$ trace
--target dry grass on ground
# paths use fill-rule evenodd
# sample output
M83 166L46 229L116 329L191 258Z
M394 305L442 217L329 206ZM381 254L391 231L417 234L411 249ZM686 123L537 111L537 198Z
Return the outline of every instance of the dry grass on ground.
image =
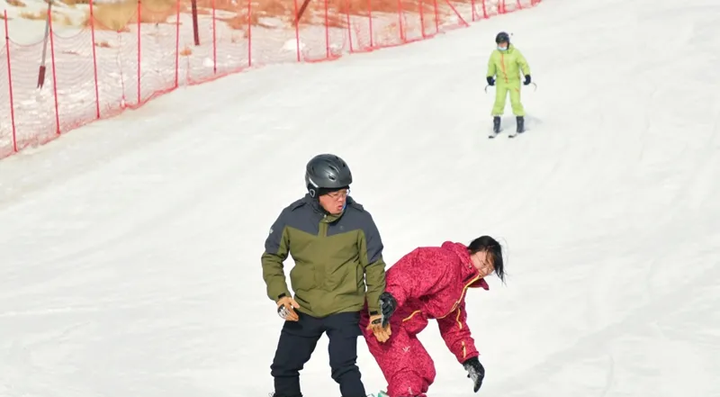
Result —
M300 20L300 26L315 25L325 25L325 3L328 8L328 26L333 27L347 27L347 16L367 16L369 5L373 14L382 13L397 13L399 5L408 17L416 19L421 7L426 20L435 20L435 1L437 1L441 12L440 18L443 19L449 15L443 0L310 0L308 5ZM303 0L197 0L198 14L205 15L211 14L214 6L216 13L216 19L227 24L230 28L247 32L248 25L278 28L278 24L270 25L264 23L263 18L274 18L281 21L285 28L292 28L296 8L302 5ZM93 8L95 28L104 30L129 31L129 26L138 22L138 0L121 0L113 3L94 4ZM140 22L157 24L168 23L174 24L179 1L180 13L189 13L191 9L191 0L140 0ZM57 0L71 7L87 6L91 0ZM21 18L38 20L46 18L44 12L37 13L20 13ZM70 18L53 15L53 20L68 25L72 24ZM88 8L82 26L91 26L90 12ZM26 5L20 0L4 0L10 4L16 4L20 7ZM456 2L468 2L471 0L452 0ZM248 14L248 1L252 11Z
M122 0L114 3L100 4L94 5L93 9L95 28L117 31L123 31L128 30L128 25L138 23L138 0ZM237 29L243 29L248 25L247 8L247 2L235 3L230 0L197 0L198 14L203 15L208 15L212 13L213 3L219 15L215 15L217 20L227 22L230 27ZM140 23L174 23L178 5L176 0L141 0L140 7ZM281 15L290 9L283 5L288 1L276 0L260 0L259 4L253 6L250 23L260 25L259 17ZM180 0L180 13L189 13L191 9L190 0ZM91 22L90 14L88 10L84 22L84 26L90 26Z
M93 5L93 9L95 28L103 30L123 31L127 31L130 24L134 24L138 22L138 9L140 7L140 23L165 23L170 16L176 15L176 8L177 4L175 0L142 0L139 7L137 0L123 0L118 2ZM89 10L87 10L83 25L88 27L92 22Z
M422 4L422 11L426 19L434 19L435 11L435 5L434 0L369 0L318 0L311 0L299 22L301 26L314 25L325 25L325 1L327 1L328 13L327 18L329 27L346 28L348 16L369 16L368 8L371 7L372 14L385 13L394 14L398 12L398 7L402 7L402 11L410 18L417 18ZM295 11L295 0L252 0L251 25L262 25L259 17L274 17L283 20L289 29L293 26ZM231 18L218 18L225 21L232 29L246 29L248 24L247 9L247 1L241 0L244 4L233 7L224 7L217 2L221 0L216 0L216 8L237 13ZM443 19L451 14L443 4L444 0L437 0L439 17ZM204 3L204 7L212 8L212 0L198 0L198 4ZM469 3L471 0L455 0L456 2ZM297 0L297 8L301 6L303 0Z
M52 23L56 25L58 24L66 26L73 26L74 24L71 18L67 15L60 13L52 11L51 14ZM43 21L47 19L47 11L36 11L34 12L21 12L19 15L20 18L30 20L39 21Z
M11 6L18 7L26 7L26 4L23 2L19 0L5 0L6 3Z
M74 7L78 5L88 5L90 1L88 0L57 0L59 1L67 5L67 6Z

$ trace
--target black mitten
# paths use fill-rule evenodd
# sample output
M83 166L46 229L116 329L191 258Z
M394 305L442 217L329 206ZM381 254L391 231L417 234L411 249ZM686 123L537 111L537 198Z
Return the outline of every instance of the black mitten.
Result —
M531 77L528 73L528 75L525 75L525 78L524 85L529 85L531 82Z
M495 82L495 79L491 76L487 76L486 80L487 80L488 85L493 86L494 86Z
M380 295L379 302L382 318L382 326L385 327L389 322L390 318L396 309L397 305L397 301L389 292L384 292Z
M463 363L464 368L468 371L468 377L473 381L474 385L473 391L476 392L480 389L484 378L485 372L484 368L479 361L477 357L472 357L474 358L469 359Z

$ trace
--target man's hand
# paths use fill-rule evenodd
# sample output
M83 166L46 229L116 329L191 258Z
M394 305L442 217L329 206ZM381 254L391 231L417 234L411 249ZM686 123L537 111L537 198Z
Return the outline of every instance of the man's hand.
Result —
M390 324L387 324L384 328L382 325L382 315L379 314L370 316L370 321L366 329L372 331L376 339L381 343L386 342L390 337L392 333Z
M298 321L299 318L298 315L294 310L299 307L298 303L292 298L287 296L284 296L277 300L277 311L279 316L287 321Z
M382 318L382 326L388 326L389 324L390 318L395 311L397 307L397 302L395 298L391 294L387 292L383 292L380 297L379 302Z

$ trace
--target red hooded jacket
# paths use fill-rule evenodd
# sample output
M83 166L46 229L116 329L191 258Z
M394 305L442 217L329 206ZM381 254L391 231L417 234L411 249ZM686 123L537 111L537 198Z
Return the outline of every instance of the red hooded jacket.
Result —
M440 332L448 348L461 363L470 358L479 356L473 339L466 323L465 296L467 289L480 287L488 291L489 286L480 276L478 270L473 266L466 245L447 241L439 247L420 247L407 254L386 271L386 291L393 295L397 301L397 308L392 322L401 326L411 334L417 334L427 326L429 319L437 319Z

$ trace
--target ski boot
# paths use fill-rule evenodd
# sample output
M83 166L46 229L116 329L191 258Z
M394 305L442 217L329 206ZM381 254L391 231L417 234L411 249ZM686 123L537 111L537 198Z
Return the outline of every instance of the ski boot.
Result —
M516 133L521 133L525 132L524 123L524 117L522 116L517 116L516 121L517 126Z
M496 135L497 134L500 132L501 122L501 118L498 116L494 116L493 121L493 131Z
M500 130L500 124L501 120L499 116L494 116L493 121L493 132L489 134L488 138L492 139L496 137L499 134Z

